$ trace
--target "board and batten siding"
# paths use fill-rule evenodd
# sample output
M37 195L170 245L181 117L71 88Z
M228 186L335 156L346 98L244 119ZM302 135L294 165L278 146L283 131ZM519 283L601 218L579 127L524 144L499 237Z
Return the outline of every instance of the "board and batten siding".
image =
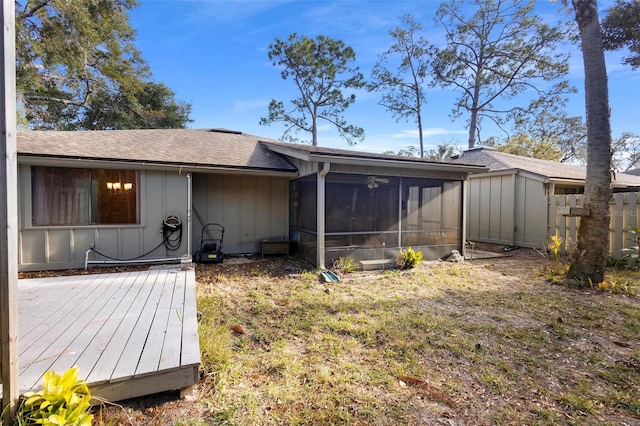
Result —
M511 173L470 178L468 184L468 214L467 221L468 231L467 238L471 241L539 248L546 246L546 222L547 218L545 184L540 180L521 174Z
M124 259L135 257L145 253L157 246L162 240L161 230L164 219L171 215L176 215L181 219L183 227L182 244L176 251L170 251L163 246L143 258L148 259L179 257L187 252L187 223L188 183L187 174L170 171L161 171L141 170L139 186L140 213L140 223L131 225L40 226L32 226L31 185L31 166L24 164L19 166L19 271L29 271L63 269L84 267L85 253L93 244L96 250L115 258Z
M239 254L256 253L260 251L260 241L266 239L288 238L289 221L288 210L288 191L289 179L280 177L256 176L247 175L193 174L193 254L200 248L202 227L209 223L217 223L223 226L225 230L222 251L226 254ZM208 238L217 238L217 235L212 235Z

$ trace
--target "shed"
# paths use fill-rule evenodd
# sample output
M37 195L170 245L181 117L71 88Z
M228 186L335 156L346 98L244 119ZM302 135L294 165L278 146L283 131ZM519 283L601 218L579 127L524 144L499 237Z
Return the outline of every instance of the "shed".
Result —
M451 159L456 162L487 166L488 172L471 175L469 179L468 204L467 239L474 241L545 249L551 235L550 217L555 208L555 195L583 194L587 168L581 166L544 160L504 153L490 147L475 147ZM615 175L612 185L613 192L640 190L640 177L621 173ZM549 209L552 203L554 209Z
M463 186L469 173L484 171L484 167L444 161L425 160L290 144L225 129L176 129L172 130L122 130L77 132L55 131L31 131L18 133L19 235L19 270L25 271L84 267L87 259L98 262L178 261L183 254L193 254L200 244L200 229L209 222L224 225L224 253L229 254L260 253L263 241L291 242L291 248L315 265L327 265L338 256L348 255L357 260L376 259L393 259L401 248L410 246L422 250L427 258L439 257L454 249L462 250L464 241Z

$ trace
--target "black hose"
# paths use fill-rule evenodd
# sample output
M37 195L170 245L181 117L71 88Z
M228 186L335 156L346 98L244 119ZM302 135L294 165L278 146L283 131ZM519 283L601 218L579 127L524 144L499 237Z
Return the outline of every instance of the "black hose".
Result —
M176 251L181 246L182 236L182 224L180 220L177 216L168 216L163 222L162 230L163 238L159 244L147 252L138 256L129 258L115 258L100 252L93 247L90 248L91 251L105 258L116 261L126 261L137 260L150 254L159 248L164 245L169 251ZM173 235L177 233L177 237Z

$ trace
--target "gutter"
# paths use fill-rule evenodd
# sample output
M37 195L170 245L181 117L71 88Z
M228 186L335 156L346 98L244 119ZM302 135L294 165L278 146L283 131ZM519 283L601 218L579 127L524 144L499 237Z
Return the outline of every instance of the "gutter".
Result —
M298 177L298 171L289 169L277 169L255 168L240 166L224 166L170 163L139 161L141 160L120 160L98 159L83 157L51 157L39 155L24 154L20 154L18 163L22 165L47 166L60 167L85 167L89 164L96 166L104 166L104 168L119 168L125 170L137 169L152 170L178 170L178 172L197 173L210 173L248 175L254 175L261 176L266 175L274 177Z

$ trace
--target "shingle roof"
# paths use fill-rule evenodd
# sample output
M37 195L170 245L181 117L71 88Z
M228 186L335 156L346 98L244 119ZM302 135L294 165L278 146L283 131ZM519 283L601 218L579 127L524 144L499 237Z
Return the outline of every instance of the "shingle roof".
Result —
M586 167L570 164L515 155L501 152L492 147L478 147L466 151L452 160L468 164L474 164L488 166L490 172L517 169L540 175L549 179L565 179L583 181L586 179ZM635 176L623 173L617 173L615 181L615 186L640 186L640 176Z
M189 129L173 129L169 130L56 131L27 131L18 133L17 142L18 154L71 158L99 159L147 162L165 164L178 164L217 167L288 171L295 172L296 168L286 159L263 146L260 141L270 140L258 136L221 130Z
M221 129L160 129L156 130L60 131L27 131L18 133L18 154L62 158L75 158L125 161L244 169L273 170L288 172L297 172L296 168L283 156L272 150L279 146L289 152L306 153L324 156L371 160L392 160L396 162L407 163L409 167L428 167L432 165L467 166L462 162L442 161L363 152L286 143L253 135Z
M266 146L277 146L313 154L318 154L330 157L348 157L366 159L371 159L390 160L408 162L427 164L452 164L452 160L446 160L424 159L416 157L412 157L374 153L340 149L315 146L298 144L294 144L277 141L266 141ZM456 164L473 165L473 163L468 163L460 161Z

